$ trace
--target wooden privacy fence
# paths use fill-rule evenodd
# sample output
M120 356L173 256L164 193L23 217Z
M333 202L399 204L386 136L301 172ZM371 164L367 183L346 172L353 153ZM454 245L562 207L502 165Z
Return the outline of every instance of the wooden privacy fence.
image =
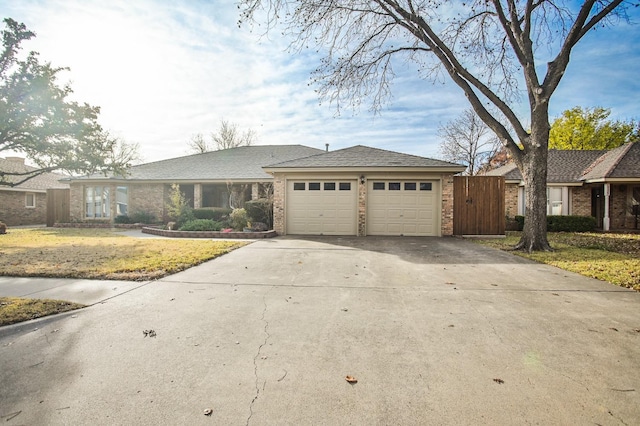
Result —
M503 176L454 176L454 235L505 235L505 181Z
M47 216L46 223L49 228L56 223L65 223L70 221L70 189L47 189Z

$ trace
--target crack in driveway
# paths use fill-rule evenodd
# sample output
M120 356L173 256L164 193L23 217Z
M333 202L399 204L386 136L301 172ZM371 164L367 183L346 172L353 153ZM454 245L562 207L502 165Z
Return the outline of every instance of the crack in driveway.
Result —
M251 401L249 407L249 417L247 418L246 425L248 426L253 415L253 406L256 400L258 399L260 392L258 372L258 358L260 357L262 348L266 345L268 340L270 337L268 330L269 323L265 320L266 310L267 312L266 294L263 298L263 303L264 305L262 314L261 319L264 323L264 341L260 344L256 353L253 359L255 380L255 395ZM266 379L263 383L262 390L264 391L266 384Z

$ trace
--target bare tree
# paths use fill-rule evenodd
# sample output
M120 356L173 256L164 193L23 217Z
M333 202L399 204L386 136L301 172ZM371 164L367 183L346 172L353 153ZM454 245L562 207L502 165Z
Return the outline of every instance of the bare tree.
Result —
M220 150L239 147L242 146L250 146L256 140L256 132L250 129L243 132L239 131L237 124L231 123L224 119L222 119L218 133L211 133L212 140L215 145L216 150Z
M189 151L198 154L205 153L213 150L211 145L207 141L202 133L197 133L192 136L188 144Z
M420 68L416 77L438 78L447 77L460 87L476 113L495 133L503 145L508 148L524 178L527 218L523 234L517 248L528 250L550 250L546 233L546 188L549 127L549 102L567 69L573 49L584 36L618 19L627 19L626 9L633 4L622 0L590 0L579 2L540 0L471 0L449 1L419 0L338 0L333 1L303 0L295 2L284 0L241 0L241 22L267 15L267 26L294 38L293 48L302 49L312 45L327 53L314 76L321 97L338 105L360 105L363 99L369 99L374 112L389 99L395 65L411 61ZM526 93L530 114L522 121L516 113L520 93Z
M489 128L477 115L470 107L464 111L456 118L439 127L438 132L442 140L440 144L440 151L444 159L448 161L460 163L467 166L465 173L472 176L476 174L482 165L492 158L500 147L500 143L494 133Z

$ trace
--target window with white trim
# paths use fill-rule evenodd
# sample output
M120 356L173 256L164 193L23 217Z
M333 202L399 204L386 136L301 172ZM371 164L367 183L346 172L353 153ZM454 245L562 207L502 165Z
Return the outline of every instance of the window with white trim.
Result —
M36 194L34 193L26 193L25 198L25 207L28 208L35 208L36 206Z
M109 187L105 186L87 186L85 189L85 218L110 218L110 206Z
M118 186L116 190L116 216L124 216L128 215L128 186Z

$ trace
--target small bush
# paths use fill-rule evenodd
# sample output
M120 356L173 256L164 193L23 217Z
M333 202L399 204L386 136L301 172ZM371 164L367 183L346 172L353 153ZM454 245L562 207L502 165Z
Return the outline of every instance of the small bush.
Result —
M547 230L550 232L589 232L594 230L596 225L596 218L589 216L547 216Z
M209 219L195 219L187 222L178 229L181 231L219 231L223 228L220 223Z
M515 220L517 224L517 229L515 230L522 231L524 226L524 221L525 217L520 215L516 215L515 218Z
M130 222L128 223L139 223L148 224L155 223L156 221L156 216L151 213L144 211L140 211L133 213L129 218Z
M119 224L127 224L132 223L130 218L126 215L119 215L121 216L116 216L114 220L114 223Z
M231 212L230 217L231 221L231 225L234 230L242 231L246 227L248 223L248 216L246 211L243 207L239 209L235 209Z
M228 208L214 207L216 208L206 208L194 209L193 213L196 219L210 219L215 221L219 221L230 214L233 210Z
M596 225L596 218L589 216L562 216L558 215L554 216L547 216L547 231L552 232L590 232L594 230ZM518 231L523 231L525 216L515 216L515 220L518 225Z
M247 212L248 216L252 223L256 222L266 223L269 228L273 221L273 202L267 199L262 198L262 199L251 200L245 202L245 208Z

